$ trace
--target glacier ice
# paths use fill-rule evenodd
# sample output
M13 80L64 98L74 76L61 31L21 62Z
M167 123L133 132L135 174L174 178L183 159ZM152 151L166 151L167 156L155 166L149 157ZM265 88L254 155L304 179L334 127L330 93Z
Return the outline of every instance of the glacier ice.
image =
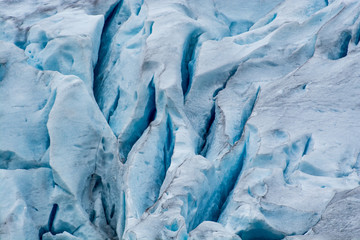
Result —
M73 0L9 1L2 0L0 7L0 239L244 239L358 239L360 235L358 222L360 173L359 112L360 3L355 0L256 0L252 1L242 0L145 0L77 1Z
M50 70L57 71L65 75L75 75L82 79L86 84L91 92L93 87L93 70L98 58L98 53L99 43L104 22L102 15L88 15L84 12L78 11L65 10L65 11L44 19L33 25L29 30L26 44L25 53L28 57L29 64L42 70Z

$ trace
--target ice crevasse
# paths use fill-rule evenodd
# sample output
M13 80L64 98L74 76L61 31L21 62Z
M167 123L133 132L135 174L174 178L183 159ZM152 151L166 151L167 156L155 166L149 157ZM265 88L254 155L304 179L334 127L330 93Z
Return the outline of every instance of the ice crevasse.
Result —
M315 240L360 239L360 62L360 2L356 0L115 0L22 0L16 1L0 0L0 239L18 240L157 239L219 239L258 239Z

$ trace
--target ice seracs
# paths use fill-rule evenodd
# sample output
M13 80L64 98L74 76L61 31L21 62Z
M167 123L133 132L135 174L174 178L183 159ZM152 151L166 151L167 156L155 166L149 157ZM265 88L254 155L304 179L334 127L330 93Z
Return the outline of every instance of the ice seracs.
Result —
M360 5L356 0L255 1L205 0L197 1L183 0L43 1L0 1L0 152L0 239L13 239L319 239L356 239L360 229L357 225L358 193L360 176L359 137L359 73Z
M76 75L84 81L91 93L93 88L93 74L95 65L97 62L101 35L104 22L104 17L101 15L87 15L84 11L74 10L67 10L40 21L32 26L29 30L26 44L25 53L28 57L29 64L42 70L50 70L57 71L65 75Z

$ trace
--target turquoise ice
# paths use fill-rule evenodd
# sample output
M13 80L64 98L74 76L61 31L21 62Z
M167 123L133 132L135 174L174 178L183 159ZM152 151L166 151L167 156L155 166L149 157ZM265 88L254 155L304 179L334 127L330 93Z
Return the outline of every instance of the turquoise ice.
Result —
M285 239L289 240L324 239L357 239L360 235L359 218L360 148L360 62L360 3L356 0L132 0L70 0L12 1L0 0L0 239L16 240L21 239L66 240L81 239L192 239Z

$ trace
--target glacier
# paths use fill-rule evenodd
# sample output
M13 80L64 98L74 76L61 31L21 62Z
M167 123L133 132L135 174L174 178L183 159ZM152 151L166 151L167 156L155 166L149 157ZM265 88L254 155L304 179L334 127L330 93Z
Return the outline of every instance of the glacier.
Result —
M356 0L138 0L0 0L0 239L84 240L89 239L168 239L191 240L214 239L253 240L258 239L315 240L360 239L360 97L360 2Z

